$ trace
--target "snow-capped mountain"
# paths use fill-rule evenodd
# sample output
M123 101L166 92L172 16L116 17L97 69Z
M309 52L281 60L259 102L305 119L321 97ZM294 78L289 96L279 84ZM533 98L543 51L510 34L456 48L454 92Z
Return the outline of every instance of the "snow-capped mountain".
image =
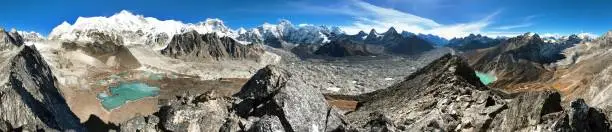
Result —
M41 41L47 38L45 38L45 37L40 34L36 32L31 31L27 32L29 31L17 31L19 35L21 35L26 43L29 42L34 42Z
M96 36L96 34L105 34L109 36L121 37L124 45L137 44L141 44L148 45L157 49L163 49L174 35L189 31L194 30L200 33L215 33L221 36L229 36L233 35L232 31L224 25L223 21L216 19L208 19L205 21L193 24L191 23L183 23L179 21L171 20L161 20L151 17L145 17L141 15L136 15L124 10L109 17L79 17L74 24L69 24L68 22L64 22L53 29L49 35L49 39L68 41L77 41L94 42L92 36Z
M248 31L242 28L239 30L237 39L240 41L252 42L259 41L264 42L267 40L278 40L294 44L321 44L330 42L330 37L335 35L344 34L344 33L340 28L336 27L317 26L309 24L302 24L295 26L290 21L286 20L280 20L278 24L265 23L261 26L252 29Z
M320 44L329 42L329 37L333 34L343 34L344 32L337 27L330 28L323 26L317 26L306 24L302 24L295 26L287 20L281 20L277 25L265 23L261 26L249 30L242 28L233 30L226 26L222 20L218 19L206 19L205 21L197 23L184 23L180 21L172 20L160 20L156 18L139 15L124 10L109 17L80 17L72 24L64 22L53 29L48 38L54 40L69 41L94 42L102 34L106 36L118 38L110 38L113 40L121 40L121 44L126 45L138 44L147 45L157 50L165 48L174 35L180 34L194 30L201 34L214 33L220 36L225 36L230 37L244 44L251 43L260 43L269 38L274 38L295 44Z

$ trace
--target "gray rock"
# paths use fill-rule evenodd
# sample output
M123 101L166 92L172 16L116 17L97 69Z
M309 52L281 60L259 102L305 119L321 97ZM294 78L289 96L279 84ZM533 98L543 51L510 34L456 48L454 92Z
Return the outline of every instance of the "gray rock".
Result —
M215 34L200 34L195 31L191 31L181 34L175 35L165 49L161 50L161 53L167 56L189 60L212 60L235 59L244 59L259 60L264 53L265 52L261 44L249 44L247 45L241 44L232 38L228 37L220 37Z
M0 58L0 60L5 60L0 73L4 73L0 77L1 86L0 87L0 120L4 120L12 128L19 128L31 130L48 130L52 129L65 130L73 129L79 131L83 130L78 118L73 114L59 90L56 86L56 79L48 65L43 59L35 47L22 45L11 52L5 52L1 55L9 58Z
M551 131L555 131L561 128L563 126L550 126L553 125L562 125L564 121L564 116L563 109L560 103L561 97L559 93L550 91L543 91L541 92L532 92L522 93L513 99L508 104L508 109L504 110L501 114L494 119L491 130L498 131L540 131L544 130ZM554 115L552 117L546 115Z
M602 111L601 109L593 108L590 107L586 104L584 100L580 99L571 102L571 108L568 113L570 122L571 129L574 131L582 131L586 132L591 131L611 131L610 129L610 125L606 116Z
M162 131L158 129L158 125L159 121L160 121L158 117L153 115L150 115L146 117L140 116L135 117L121 124L120 125L120 129L121 131L130 132L134 132L138 131L143 132L153 132Z
M160 111L161 124L165 130L172 131L206 131L215 132L219 131L225 123L228 116L229 115L227 106L226 101L221 98L217 98L203 102L198 102L168 105Z
M284 131L282 124L279 118L275 116L265 115L264 116L253 124L248 131L251 132L280 132Z
M305 85L303 81L298 76L293 76L285 70L273 65L269 65L257 72L243 87L241 91L235 95L242 100L233 107L242 118L255 117L274 116L278 117L285 131L331 131L343 129L344 125L343 121L337 112L327 104L322 94L315 88Z

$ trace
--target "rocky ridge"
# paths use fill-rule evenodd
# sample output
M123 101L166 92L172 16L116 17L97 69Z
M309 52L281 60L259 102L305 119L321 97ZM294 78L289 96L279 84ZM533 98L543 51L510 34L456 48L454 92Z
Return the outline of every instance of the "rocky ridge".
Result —
M13 47L8 51L2 52L0 58L2 66L0 70L4 73L0 79L3 83L0 87L0 131L12 131L16 130L31 131L43 130L47 131L54 130L73 130L80 131L84 129L80 124L78 118L72 113L60 91L56 84L56 80L51 70L40 54L34 46L25 46L22 41L10 41L10 43L2 43L3 46ZM11 36L3 36L3 37L20 38L15 31Z
M347 114L347 120L359 131L582 131L586 130L599 131L610 131L608 118L602 114L602 110L589 107L580 100L574 101L572 108L562 108L561 103L561 98L559 93L548 91L523 93L510 95L490 89L479 82L473 71L465 61L457 56L447 55L405 78L405 80L388 88L359 96L355 99L361 100L356 111ZM576 115L590 115L588 121Z
M189 60L195 60L208 59L212 60L233 59L246 59L259 60L264 53L265 52L261 44L251 44L245 45L241 44L233 39L228 37L220 37L215 34L200 34L194 30L190 32L184 33L179 35L175 35L172 40L165 49L161 50L161 53L167 56Z

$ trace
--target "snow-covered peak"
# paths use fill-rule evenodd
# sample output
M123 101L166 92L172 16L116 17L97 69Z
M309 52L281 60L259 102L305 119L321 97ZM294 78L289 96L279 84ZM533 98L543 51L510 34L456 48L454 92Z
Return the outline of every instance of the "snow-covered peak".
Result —
M26 43L30 42L34 42L41 41L45 39L45 37L38 33L33 31L17 31L18 34L23 37L23 38Z
M204 21L196 24L188 23L182 23L181 21L171 20L161 20L151 17L145 17L142 15L136 15L128 11L124 10L109 17L100 16L92 17L78 17L74 24L64 22L53 29L49 36L50 39L69 41L95 41L91 38L94 34L101 33L110 36L115 36L122 37L123 43L127 45L132 44L142 44L151 46L157 49L165 48L165 46L170 40L172 36L189 31L194 30L202 34L207 33L215 33L221 36L229 36L233 34L231 30L224 25L223 21L216 19L207 19Z
M244 34L248 31L244 28L242 27L240 28L236 31L238 34Z

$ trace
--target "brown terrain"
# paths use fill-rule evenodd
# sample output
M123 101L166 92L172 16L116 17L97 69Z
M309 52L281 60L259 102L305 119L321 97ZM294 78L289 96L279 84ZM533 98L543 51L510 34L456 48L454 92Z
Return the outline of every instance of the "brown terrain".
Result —
M162 103L166 100L174 99L177 95L188 94L199 94L207 92L214 92L216 95L228 97L239 91L242 86L249 79L237 78L231 78L215 80L204 80L182 75L165 75L161 80L152 80L146 76L140 71L134 70L110 73L94 73L87 79L92 81L86 83L90 85L88 90L81 89L77 86L67 86L68 90L64 91L68 103L74 113L80 118L81 122L85 122L91 114L95 115L106 122L120 123L138 115L148 115L152 114L158 110L158 104ZM114 81L110 79L112 75L116 75L120 77L122 81L130 82L131 81L138 81L143 82L150 86L160 87L160 94L159 96L140 99L136 101L131 101L118 108L109 111L103 108L97 96L100 93L105 91L109 93L109 86L117 85L119 81ZM111 80L106 83L101 83L101 80Z

